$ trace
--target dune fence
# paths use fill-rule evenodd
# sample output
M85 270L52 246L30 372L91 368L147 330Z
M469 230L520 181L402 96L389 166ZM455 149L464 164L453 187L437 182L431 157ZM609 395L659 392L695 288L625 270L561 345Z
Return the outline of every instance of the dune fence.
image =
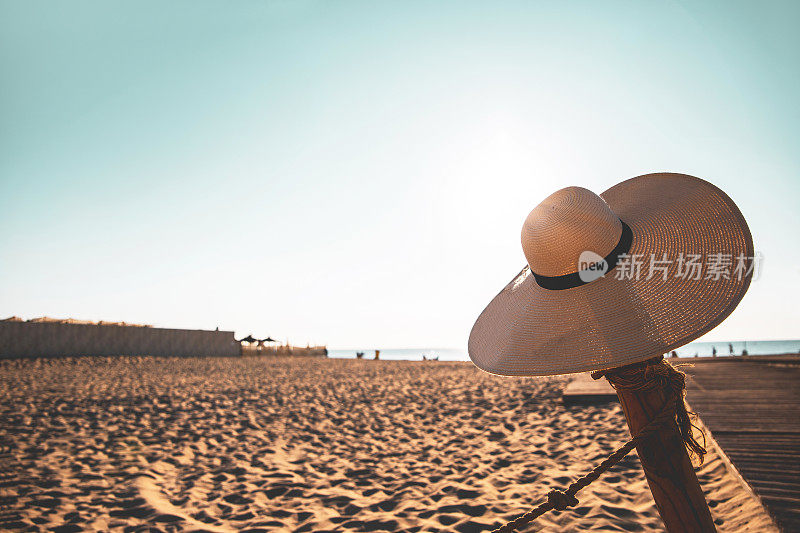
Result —
M89 323L72 320L38 319L28 321L12 318L0 321L0 358L130 355L177 356L239 356L241 352L240 343L236 341L232 331L168 329L122 323Z

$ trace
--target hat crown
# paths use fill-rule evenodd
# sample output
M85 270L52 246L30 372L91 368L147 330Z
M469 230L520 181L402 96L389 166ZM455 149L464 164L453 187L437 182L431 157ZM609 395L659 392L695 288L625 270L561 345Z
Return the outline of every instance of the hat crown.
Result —
M567 187L550 195L530 212L523 225L521 235L522 246L529 266L534 273L545 276L559 276L578 272L580 254L588 250L604 258L611 253L619 242L622 231L622 226L619 219L600 196L587 189L579 187Z

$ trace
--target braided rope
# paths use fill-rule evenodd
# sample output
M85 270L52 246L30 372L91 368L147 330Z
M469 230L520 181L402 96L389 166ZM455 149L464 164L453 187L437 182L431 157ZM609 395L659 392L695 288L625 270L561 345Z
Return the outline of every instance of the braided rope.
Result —
M552 489L547 494L547 500L524 514L496 529L491 533L511 533L551 510L563 511L578 504L576 493L595 481L604 473L632 451L639 442L655 433L665 424L676 419L684 442L689 450L697 454L702 462L706 450L692 437L691 428L695 426L690 422L684 401L685 385L685 375L661 359L657 364L650 360L643 366L632 365L631 370L619 369L592 373L592 377L596 380L605 375L615 389L632 390L649 390L661 386L667 386L671 393L660 412L626 443L615 451L588 473L571 483L566 490ZM685 431L684 416L689 425Z

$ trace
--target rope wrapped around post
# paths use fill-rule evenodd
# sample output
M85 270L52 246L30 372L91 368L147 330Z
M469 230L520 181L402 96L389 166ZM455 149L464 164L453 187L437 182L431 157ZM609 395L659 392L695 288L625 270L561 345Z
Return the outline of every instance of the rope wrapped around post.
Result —
M553 489L548 492L546 500L526 513L494 530L493 533L512 533L549 511L556 510L562 511L579 503L576 497L577 492L589 485L633 450L639 442L655 433L667 422L676 421L683 441L690 454L695 453L702 464L705 453L705 435L703 446L697 442L692 433L692 428L697 428L691 422L684 400L685 390L685 374L677 370L661 358L655 358L635 365L591 373L594 380L605 376L615 389L636 390L646 390L661 386L668 386L671 393L660 412L632 438L589 472L569 485L566 490Z

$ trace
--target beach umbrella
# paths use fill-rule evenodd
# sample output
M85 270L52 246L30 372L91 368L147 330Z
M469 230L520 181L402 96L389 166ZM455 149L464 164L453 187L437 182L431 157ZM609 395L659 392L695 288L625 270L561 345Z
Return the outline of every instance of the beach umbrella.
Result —
M239 342L245 342L250 343L257 342L257 338L256 340L252 335L248 335L248 336L238 341Z

